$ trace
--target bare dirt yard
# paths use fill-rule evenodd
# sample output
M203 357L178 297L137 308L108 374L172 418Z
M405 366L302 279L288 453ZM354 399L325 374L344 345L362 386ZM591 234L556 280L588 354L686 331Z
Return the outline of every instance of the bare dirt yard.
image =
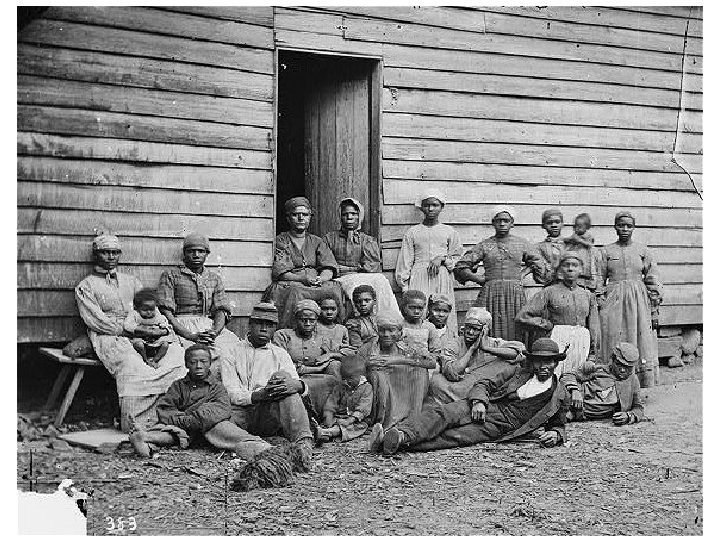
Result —
M32 477L36 491L52 491L62 478L71 478L83 489L93 491L88 510L88 534L121 534L448 535L564 535L698 535L703 534L702 460L702 366L687 366L677 371L663 368L661 385L644 390L649 421L619 428L604 422L568 425L568 443L562 448L548 449L526 445L487 445L422 454L400 454L389 459L367 453L364 440L343 444L329 444L315 451L312 472L299 476L292 487L237 493L224 488L240 463L231 456L204 449L163 451L150 460L113 454L101 454L74 448L49 448L47 440L18 443L18 488L27 490Z

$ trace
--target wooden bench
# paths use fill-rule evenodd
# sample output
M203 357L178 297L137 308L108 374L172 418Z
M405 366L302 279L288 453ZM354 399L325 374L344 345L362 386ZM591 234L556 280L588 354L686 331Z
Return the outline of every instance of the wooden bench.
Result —
M56 427L62 425L65 416L71 405L77 390L82 380L87 367L102 366L101 362L97 360L83 357L73 358L63 354L62 349L41 347L39 351L45 357L62 364L62 368L55 381L44 408L47 411L54 410L57 401L61 394L65 382L70 374L74 375L66 391L56 415L54 423Z

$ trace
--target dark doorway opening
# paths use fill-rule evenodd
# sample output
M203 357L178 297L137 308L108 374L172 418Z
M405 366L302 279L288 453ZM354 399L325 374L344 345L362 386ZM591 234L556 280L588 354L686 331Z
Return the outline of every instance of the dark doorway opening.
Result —
M288 198L303 195L309 199L315 212L309 232L320 236L339 227L339 200L350 195L362 202L366 209L362 230L377 237L379 232L380 207L379 177L380 173L379 152L379 61L373 59L280 50L278 56L277 193L277 233L287 229L283 205Z

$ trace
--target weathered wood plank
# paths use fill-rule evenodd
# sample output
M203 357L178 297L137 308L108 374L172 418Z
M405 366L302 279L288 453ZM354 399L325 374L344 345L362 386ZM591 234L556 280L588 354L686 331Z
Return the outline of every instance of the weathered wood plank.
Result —
M117 85L127 90L129 86L225 97L273 102L274 94L273 76L224 68L185 64L181 68L175 61L158 60L55 47L42 47L18 42L17 68L20 74Z
M647 13L683 19L684 20L689 18L696 19L702 19L702 7L698 6L636 6L618 6L617 9L623 11Z
M81 335L86 335L86 328L79 316L75 317L58 317L40 318L36 317L22 318L17 318L17 343L38 343L67 342Z
M425 180L385 180L383 187L384 205L405 205L412 210L416 195L427 189L435 189L443 192L449 205L443 215L451 208L455 211L474 208L474 216L491 212L491 205L505 202L511 204L523 204L523 212L530 210L527 205L559 205L564 207L581 203L594 206L612 206L612 209L599 209L606 224L612 224L611 218L619 207L629 207L688 208L695 209L699 219L703 203L694 193L678 192L671 197L662 192L633 190L619 188L611 189L597 189L593 187L577 186L573 187L567 186L560 190L553 186L509 186L479 182L441 182ZM692 216L692 212L676 210L677 215Z
M657 228L645 227L640 222L634 233L634 239L638 242L654 247L660 246L671 247L703 247L702 230L698 229L664 228ZM492 236L494 232L487 215L476 215L475 220L462 223L454 223L446 218L442 220L457 229L462 241L468 248L483 239ZM400 241L410 225L420 222L420 216L415 220L401 224L389 224L384 212L381 238L383 245L383 250L398 247ZM545 233L536 220L538 224L516 225L513 229L513 233L534 242L539 242L545 238ZM596 245L603 245L615 242L617 238L614 228L607 226L594 226L592 230Z
M458 163L439 161L413 161L386 159L383 162L383 178L417 179L428 180L487 182L510 184L568 186L591 186L613 188L617 187L645 189L695 191L683 171L664 173L595 169L544 167L498 164L474 163Z
M67 158L104 159L142 163L156 163L187 164L254 169L271 169L271 153L258 151L202 147L186 145L155 143L118 139L96 139L84 137L68 137L28 132L17 132L17 155L51 156Z
M91 252L92 235L85 237L75 237L30 235L19 235L17 262L75 262L84 263L91 260ZM269 267L272 263L272 242L224 241L214 241L211 237L212 251L208 259L210 265ZM169 265L181 260L182 254L182 241L178 239L154 239L150 241L141 238L123 237L121 241L123 262L132 263Z
M412 24L399 24L387 21L371 20L355 18L344 18L344 38L352 40L411 45L437 49L447 49L556 59L673 71L680 71L682 67L682 55L650 51L614 47L576 42L572 43L514 35L508 35L435 28Z
M139 32L47 19L35 19L18 33L18 42L40 44L52 46L78 48L91 51L117 53L129 55L222 67L269 74L273 73L273 51L166 36L160 36Z
M135 6L112 7L108 6L92 6L87 5L74 7L64 6L51 7L42 14L44 18L77 22L178 37L266 49L272 49L272 30L261 26L232 21L213 19L198 16Z
M197 167L177 165L137 165L121 162L90 160L73 160L48 157L36 157L18 156L17 161L17 179L22 180L107 186L174 189L209 192L262 194L273 195L273 180L271 171L214 167Z
M385 86L403 88L443 90L447 91L516 96L524 96L547 99L563 99L641 105L657 107L677 107L679 100L678 90L661 89L598 83L590 81L575 81L559 80L479 73L461 73L423 69L387 67L383 72ZM699 108L694 93L688 101L687 108Z
M142 188L116 187L112 189L99 189L93 186L75 185L66 185L54 183L20 181L17 185L18 207L40 207L52 209L95 210L110 209L121 212L148 212L162 214L171 214L182 213L196 215L214 215L228 218L237 217L272 217L275 212L272 196L263 195L239 194L222 194Z
M405 6L383 7L379 6L357 7L342 6L337 8L329 8L339 12L350 13L371 18L377 18L480 33L495 33L564 41L568 41L665 52L682 53L683 47L683 34L655 34L651 36L639 29L631 30L606 26L591 25L565 22L547 17L541 18L502 14L491 10L477 11L449 7Z
M471 117L478 118L512 120L569 125L577 125L649 130L675 131L677 126L677 110L627 105L593 103L558 100L549 100L526 98L516 98L488 95L478 96L455 92L386 88L383 92L383 106L386 111L427 114L465 118ZM686 111L683 116L680 128L684 131L702 133L702 114L698 111Z
M479 143L459 141L430 139L417 139L387 137L383 139L383 157L400 160L464 162L561 167L669 172L678 172L682 170L678 165L672 162L670 153L623 150L574 148L570 147L492 143ZM676 159L681 159L686 171L692 173L702 173L702 156L690 154L683 154Z
M241 99L203 96L191 94L152 90L140 88L60 80L41 77L18 75L17 82L17 99L19 104L30 105L67 107L78 109L154 116L178 119L197 120L258 127L272 128L274 120L273 107L272 103Z
M122 236L133 236L143 238L182 238L191 232L196 232L219 239L232 240L240 239L247 240L272 241L275 234L272 218L205 216L190 214L131 213L123 211L118 212L103 210L75 210L22 208L17 208L17 233L77 235L85 236L99 231L110 232Z
M684 283L680 284L665 285L662 307L681 305L703 305L703 288L702 284L692 283Z
M164 6L158 9L188 13L221 19L224 19L270 27L273 27L273 6L168 6Z
M660 324L664 326L668 326L692 324L703 324L703 306L674 306L670 309L660 309Z
M675 141L675 133L666 131L646 131L640 130L576 126L570 127L561 125L476 118L462 118L386 112L383 118L383 136L395 137L437 139L485 142L555 145L591 148L603 148L660 151L672 151ZM702 134L683 134L686 149L702 149Z
M71 290L92 271L92 265L79 263L17 263L17 289L46 290ZM270 273L268 269L260 270L255 267L217 267L207 266L221 275L226 289L230 291L263 291L270 283ZM123 271L131 274L138 278L145 285L155 288L162 272L171 266L174 261L169 261L164 265L123 265Z
M120 138L143 141L251 150L270 150L271 129L248 126L242 126L169 118L161 118L75 109L22 105L17 108L17 130L32 131L65 135L83 135L87 137Z
M21 290L17 292L17 317L33 317L39 314L43 317L66 317L78 315L77 308L73 291L43 291ZM227 294L233 312L242 315L246 315L250 313L254 304L260 301L262 292L228 292Z

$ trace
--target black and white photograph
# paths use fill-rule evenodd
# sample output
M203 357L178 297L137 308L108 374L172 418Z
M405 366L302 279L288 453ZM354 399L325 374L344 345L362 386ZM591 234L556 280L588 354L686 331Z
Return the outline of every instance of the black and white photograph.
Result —
M17 493L19 534L273 536L682 536L703 535L703 3L584 6L477 5L196 5L153 1L147 5L17 5L16 91L16 209L17 245Z

